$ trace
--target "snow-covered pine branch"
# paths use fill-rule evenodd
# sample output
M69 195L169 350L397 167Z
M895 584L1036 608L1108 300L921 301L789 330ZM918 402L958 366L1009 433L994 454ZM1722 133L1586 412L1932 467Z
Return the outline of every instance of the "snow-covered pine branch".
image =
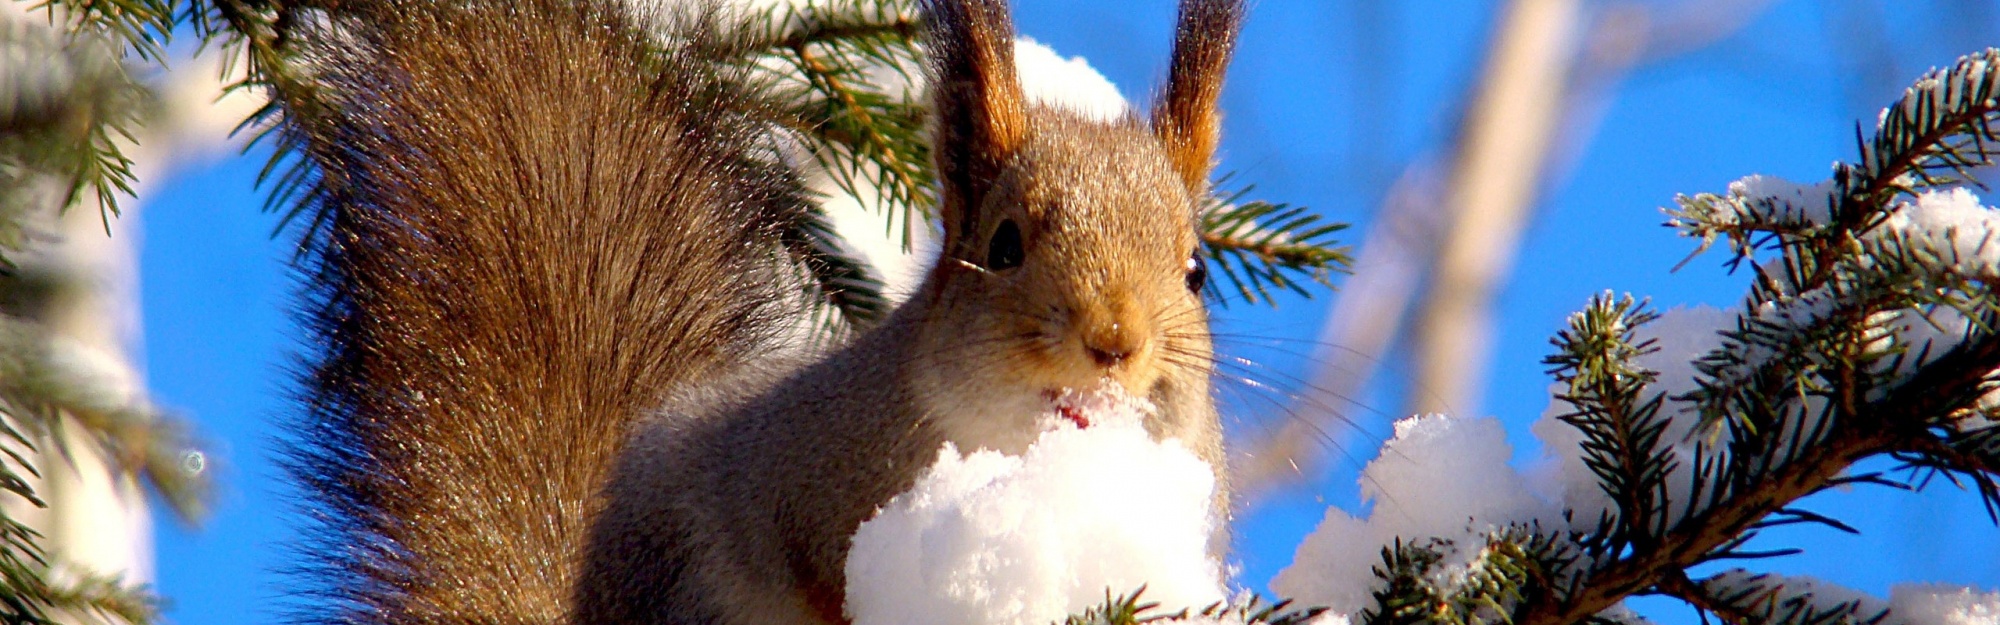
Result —
M1792 552L1757 552L1747 546L1760 529L1803 522L1853 532L1841 521L1791 507L1801 497L1848 484L1892 483L1880 474L1849 474L1855 462L1880 455L1899 459L1918 479L1928 472L1947 473L1977 489L2000 519L2000 432L1993 393L2000 357L2000 213L1975 197L1976 172L2000 157L2000 50L1987 50L1926 76L1886 111L1857 163L1836 165L1829 181L1804 185L1756 175L1734 183L1724 195L1682 196L1668 223L1706 247L1727 238L1733 266L1750 265L1756 277L1744 304L1730 315L1676 312L1662 319L1630 298L1597 297L1555 340L1556 406L1536 430L1556 455L1543 470L1520 475L1505 465L1505 445L1485 421L1431 417L1398 424L1398 436L1365 472L1380 501L1366 522L1336 511L1300 549L1298 561L1273 584L1279 591L1375 623L1419 622L1556 624L1633 621L1620 602L1635 593L1671 595L1729 623L1990 623L2000 616L2000 595L1957 589L1905 590L1892 605L1818 582L1738 570L1696 579L1689 569L1723 560L1753 560ZM1439 489L1468 480L1489 486L1442 505L1422 504ZM1369 579L1360 579L1357 555L1381 549ZM1438 466L1395 468L1414 459L1440 461ZM1661 344L1683 353L1665 359Z

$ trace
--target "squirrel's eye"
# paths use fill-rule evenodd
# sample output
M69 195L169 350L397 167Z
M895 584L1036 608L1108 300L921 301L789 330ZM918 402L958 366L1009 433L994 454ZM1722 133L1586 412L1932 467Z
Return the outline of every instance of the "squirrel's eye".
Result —
M1013 220L1003 220L996 229L989 244L985 266L989 270L996 271L1008 269L1018 266L1023 262L1025 255L1021 231Z
M1194 293L1199 294L1206 284L1207 274L1206 262L1200 251L1197 251L1186 260L1186 283L1189 290Z

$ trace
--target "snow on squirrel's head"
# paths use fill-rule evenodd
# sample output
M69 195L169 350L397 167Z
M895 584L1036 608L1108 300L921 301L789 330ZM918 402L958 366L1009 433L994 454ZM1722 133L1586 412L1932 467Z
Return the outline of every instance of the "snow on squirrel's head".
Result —
M1169 609L1200 609L1225 598L1221 566L1210 554L1209 541L1217 522L1212 505L1215 483L1208 465L1176 440L1154 441L1143 428L1145 402L1109 387L1073 393L1061 406L1037 416L1049 428L1023 453L1015 457L988 450L964 454L948 443L913 489L895 498L857 531L846 568L848 613L857 625L1049 623L1145 586L1145 598Z

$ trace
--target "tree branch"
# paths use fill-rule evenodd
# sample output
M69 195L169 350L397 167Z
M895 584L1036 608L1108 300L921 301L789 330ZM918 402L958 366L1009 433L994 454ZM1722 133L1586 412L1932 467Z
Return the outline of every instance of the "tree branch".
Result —
M1707 510L1701 523L1685 523L1666 534L1654 549L1638 549L1630 556L1584 576L1566 602L1546 594L1519 609L1514 622L1523 625L1567 625L1607 609L1633 593L1684 577L1686 568L1700 563L1717 548L1728 544L1763 519L1797 499L1815 493L1857 461L1884 452L1907 450L1954 459L1959 453L1940 443L1927 429L1938 417L1960 408L1964 397L1973 396L2000 365L2000 336L1988 336L1933 361L1865 413L1854 414L1826 444L1795 462L1776 467L1755 488L1739 489ZM1981 462L1982 471L1993 469Z
M1540 600L1523 606L1514 622L1521 625L1570 625L1613 606L1624 598L1683 571L1748 530L1755 523L1793 501L1813 492L1858 460L1894 447L1894 441L1881 433L1850 436L1836 439L1802 460L1776 469L1758 488L1738 491L1711 509L1704 524L1686 524L1664 535L1655 549L1641 551L1583 577L1566 602L1549 595L1539 596Z
M1743 612L1713 597L1697 583L1693 582L1683 571L1673 571L1663 576L1654 587L1662 593L1688 603L1698 609L1715 615L1729 625L1740 625L1757 622L1754 615Z

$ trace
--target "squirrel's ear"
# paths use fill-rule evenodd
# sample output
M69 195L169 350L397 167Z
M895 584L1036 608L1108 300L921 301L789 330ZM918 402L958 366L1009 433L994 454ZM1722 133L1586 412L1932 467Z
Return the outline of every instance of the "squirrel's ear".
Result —
M953 240L965 238L977 221L976 209L1008 158L1021 144L1026 133L1027 120L1013 56L1014 33L1005 0L926 0L924 4L933 60L930 79L937 124L933 144L942 186L940 204L948 247Z
M1217 106L1221 88L1244 12L1243 0L1182 0L1168 81L1164 93L1156 104L1152 124L1174 167L1190 191L1198 193L1206 192L1220 129L1220 115Z

